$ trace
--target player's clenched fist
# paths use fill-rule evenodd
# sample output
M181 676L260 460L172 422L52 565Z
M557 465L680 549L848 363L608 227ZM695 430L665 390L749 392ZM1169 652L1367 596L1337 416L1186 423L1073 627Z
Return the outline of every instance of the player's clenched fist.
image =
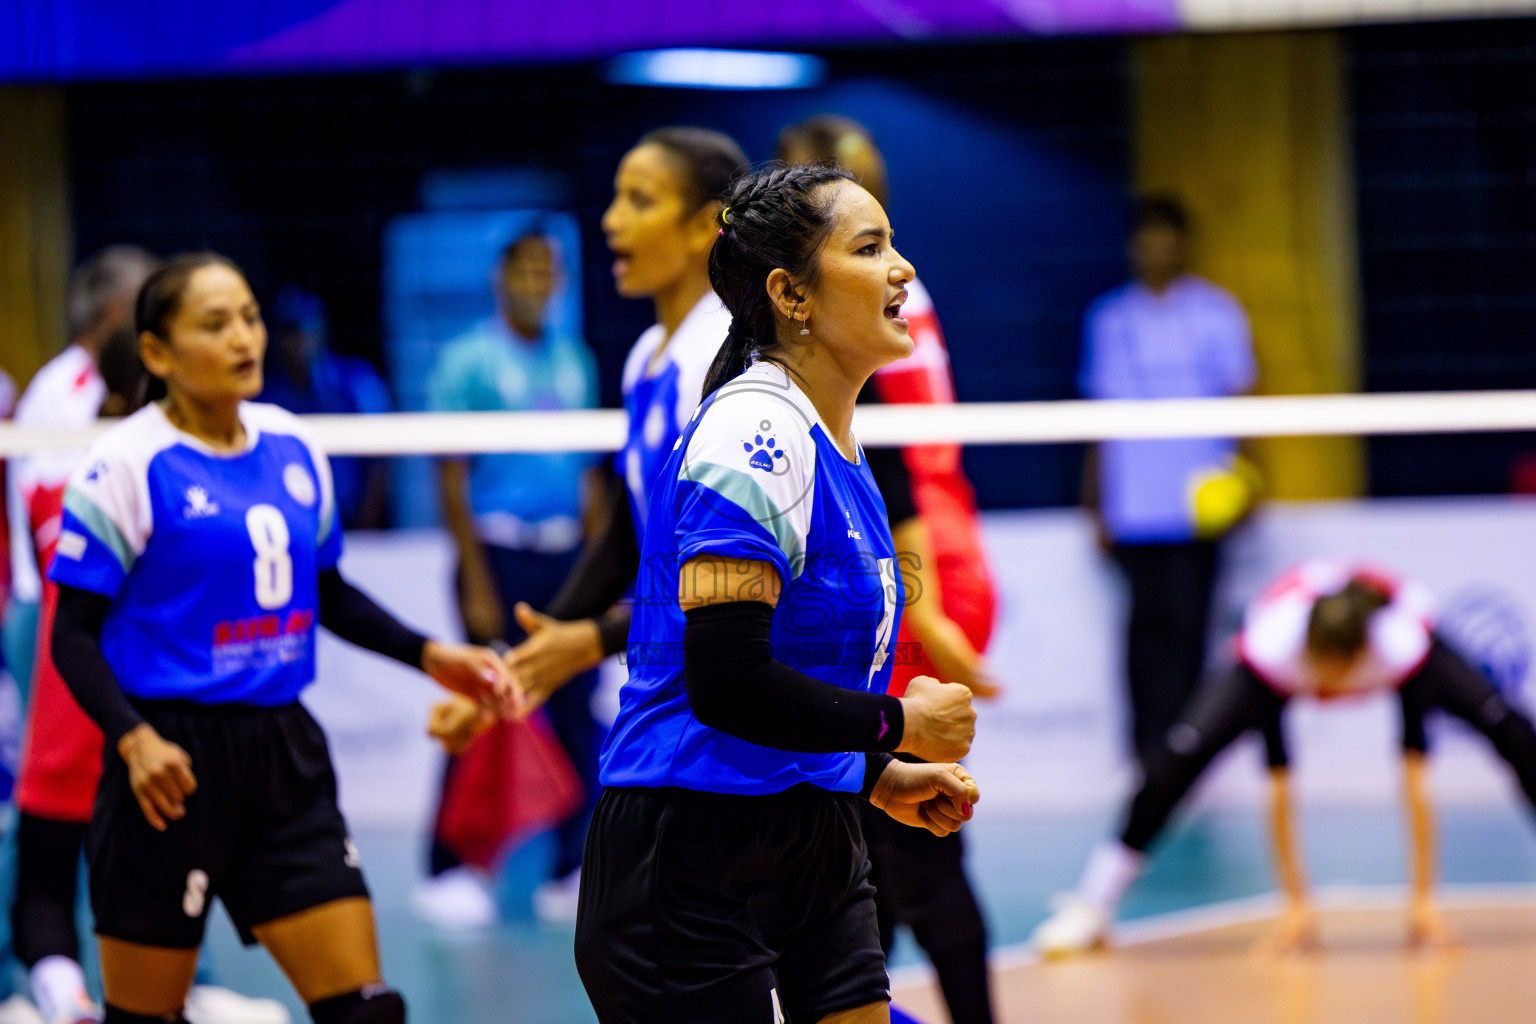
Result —
M929 761L944 762L957 761L968 753L974 735L976 714L971 703L972 695L969 689L959 683L944 684L930 676L919 676L912 680L901 700L904 718L903 738L898 750Z
M870 794L870 801L894 819L910 826L925 828L937 836L944 836L959 830L963 823L972 817L973 806L979 799L979 788L965 769L957 764L914 764L893 760L882 773Z

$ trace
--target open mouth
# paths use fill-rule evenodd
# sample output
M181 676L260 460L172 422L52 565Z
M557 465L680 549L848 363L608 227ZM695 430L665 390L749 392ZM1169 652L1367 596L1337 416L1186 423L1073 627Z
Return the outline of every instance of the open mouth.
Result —
M234 370L238 376L246 376L252 373L257 369L259 365L255 359L245 359L235 364Z
M887 305L884 310L884 314L886 318L901 325L905 326L908 322L900 316L901 307L908 298L906 291L902 291L897 296L894 301Z

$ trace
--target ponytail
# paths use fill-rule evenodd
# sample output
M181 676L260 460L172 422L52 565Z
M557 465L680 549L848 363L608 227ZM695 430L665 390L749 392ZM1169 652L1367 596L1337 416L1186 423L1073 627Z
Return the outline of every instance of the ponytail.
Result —
M838 181L853 181L852 175L840 169L772 164L734 180L726 194L718 218L720 237L710 252L709 271L711 286L733 316L731 328L707 374L701 400L746 369L757 354L774 347L778 341L778 313L767 292L767 277L777 268L787 272L798 291L813 288L818 275L817 253L831 230L830 203L822 188Z

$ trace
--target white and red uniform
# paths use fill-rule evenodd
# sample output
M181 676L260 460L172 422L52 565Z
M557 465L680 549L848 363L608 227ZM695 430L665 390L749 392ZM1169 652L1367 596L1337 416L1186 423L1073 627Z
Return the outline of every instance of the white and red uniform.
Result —
M944 613L957 623L978 652L985 650L993 626L995 595L980 536L974 492L963 471L959 444L914 445L903 449L916 509L926 524L937 571ZM946 344L930 295L916 278L907 285L908 298L901 309L915 347L911 355L879 370L873 380L883 404L946 404L956 402ZM920 664L896 664L889 692L901 696L912 677L936 673L925 655ZM916 641L904 620L897 635L902 650L912 650Z
M34 552L42 584L33 685L18 781L17 804L21 812L58 821L88 823L100 775L103 739L98 727L81 711L55 668L49 644L57 605L57 587L45 578L59 537L63 497L69 477L85 452L41 453L12 461L10 470L25 521L11 523L19 557ZM88 427L95 422L107 393L93 357L79 346L70 346L39 370L19 401L14 422L23 426L60 429ZM23 535L33 538L30 546L20 542Z
M1249 605L1237 643L1239 658L1264 682L1282 696L1342 697L1398 688L1422 666L1432 647L1433 603L1428 591L1417 583L1405 582L1375 567L1315 559L1285 572L1258 598ZM1319 598L1340 592L1353 579L1361 580L1387 596L1389 602L1369 617L1365 649L1339 687L1323 695L1306 653L1307 628L1313 606Z

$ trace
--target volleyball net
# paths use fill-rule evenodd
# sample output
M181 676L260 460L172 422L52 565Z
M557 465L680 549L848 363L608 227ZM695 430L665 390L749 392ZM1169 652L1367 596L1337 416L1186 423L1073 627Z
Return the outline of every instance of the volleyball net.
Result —
M1536 390L1347 394L1121 401L1058 401L860 406L853 425L861 444L872 447L920 444L1009 445L1075 443L1120 439L1382 435L1536 431ZM572 412L408 413L305 416L322 448L335 455L433 455L520 452L614 451L623 445L626 415L619 409ZM0 458L83 448L109 424L104 422L83 430L46 430L0 423Z

